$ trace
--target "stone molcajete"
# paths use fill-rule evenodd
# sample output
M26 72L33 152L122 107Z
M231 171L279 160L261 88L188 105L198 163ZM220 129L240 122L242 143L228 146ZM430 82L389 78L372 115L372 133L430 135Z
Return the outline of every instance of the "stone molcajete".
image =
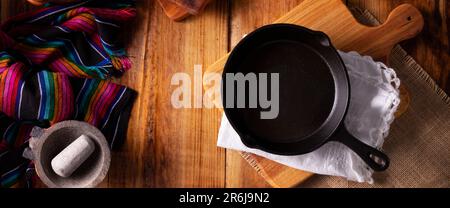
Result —
M43 183L49 187L62 188L87 188L97 186L105 177L109 169L111 157L110 153L110 149L106 140L102 133L95 127L85 122L75 121L65 121L53 125L47 129L36 127L31 131L30 148L24 154L24 156L34 160L36 171ZM65 161L58 159L60 153L74 159L72 162L82 158L81 164L61 164ZM81 141L89 145L77 150L72 147ZM67 172L63 174L54 172L54 167L61 167L65 168ZM85 156L81 155L85 152Z

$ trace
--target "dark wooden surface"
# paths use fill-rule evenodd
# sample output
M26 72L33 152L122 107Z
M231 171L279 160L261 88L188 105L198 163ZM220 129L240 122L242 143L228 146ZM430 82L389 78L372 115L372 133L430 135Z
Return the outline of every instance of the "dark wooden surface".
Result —
M107 179L102 183L101 187L264 187L268 186L241 157L238 153L217 148L215 144L216 136L200 129L215 128L212 132L217 133L217 124L221 116L216 110L200 109L190 109L178 110L171 107L170 96L173 89L170 84L170 77L177 72L185 72L192 75L194 64L202 64L206 67L225 54L238 42L243 35L264 24L270 23L303 1L301 0L214 0L201 15L191 17L179 24L168 19L157 2L153 0L145 1L138 1L138 17L129 31L130 44L128 50L133 62L133 68L117 81L138 91L139 95L133 109L126 142L122 150L113 154L112 166ZM419 8L425 19L424 31L415 39L403 42L402 45L448 94L450 90L449 71L450 54L449 15L450 0L347 0L346 4L370 10L382 23L393 8L402 3L410 3ZM31 8L22 0L2 0L0 4L0 19L3 21L10 16Z

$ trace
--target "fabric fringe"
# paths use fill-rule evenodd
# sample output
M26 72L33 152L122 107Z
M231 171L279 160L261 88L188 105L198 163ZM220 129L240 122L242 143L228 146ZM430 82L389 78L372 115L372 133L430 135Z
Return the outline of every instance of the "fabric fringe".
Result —
M129 57L125 56L110 56L112 64L113 64L114 68L122 72L126 71L130 69L132 65L131 59Z
M405 64L406 65L413 70L410 70L415 73L415 75L426 82L427 85L450 107L450 98L446 93L445 91L441 89L429 74L409 55L407 53L404 49L397 45L392 51L392 56L391 54L390 58L393 58L401 64Z
M276 188L280 188L267 174L264 170L260 165L258 161L255 159L253 154L245 152L239 152L242 158L244 158L249 165L268 183L273 187Z

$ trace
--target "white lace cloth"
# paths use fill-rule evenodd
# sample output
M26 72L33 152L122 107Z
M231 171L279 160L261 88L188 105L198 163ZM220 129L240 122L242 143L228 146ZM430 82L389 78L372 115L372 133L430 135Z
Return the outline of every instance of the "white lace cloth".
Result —
M367 144L378 148L382 146L384 139L388 134L390 125L394 118L394 114L400 102L399 92L398 88L401 83L393 69L389 68L380 62L376 62L370 57L366 56L362 56L355 52L344 53L339 51L348 71L351 89L351 97L350 104L347 115L344 121L349 132ZM228 122L227 118L223 114L221 126L219 132L217 145L220 147L253 153L291 167L319 174L341 176L353 181L373 183L372 175L373 171L351 150L342 144L335 142L329 142L313 152L307 154L295 156L282 156L272 154L255 149L250 149L243 144L237 134Z

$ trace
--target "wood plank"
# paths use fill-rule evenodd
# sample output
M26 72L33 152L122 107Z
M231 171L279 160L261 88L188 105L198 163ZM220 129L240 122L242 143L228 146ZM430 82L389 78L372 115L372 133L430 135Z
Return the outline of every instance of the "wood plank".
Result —
M26 0L10 0L6 1L1 1L0 4L0 20L2 23L8 19L9 17L13 16L22 12L29 11L36 8L36 7L26 2Z
M154 138L154 123L155 119L154 112L154 106L155 94L151 89L153 88L156 76L155 71L147 67L149 63L147 59L150 39L149 30L151 19L150 13L160 7L151 1L138 1L137 8L137 17L128 29L130 33L127 37L128 46L127 51L133 63L132 68L128 71L119 79L119 83L129 87L137 91L138 95L134 104L129 122L127 137L123 147L118 151L112 152L112 158L110 170L107 179L102 183L102 187L146 187L145 183L148 176L146 168L152 160L151 156L147 152L152 149L151 142Z
M128 173L123 173L123 179L128 186L128 181L132 182L134 176L142 176L143 184L139 183L137 185L156 187L223 187L225 183L225 151L216 147L216 135L219 128L215 125L220 119L220 115L217 110L199 109L175 109L171 104L171 95L176 86L171 86L171 77L176 73L183 72L193 77L194 64L209 65L227 52L228 25L227 20L227 2L217 1L209 6L201 16L190 18L182 23L176 23L165 17L162 9L154 4L149 10L150 18L148 25L148 41L145 54L145 63L142 69L135 69L133 73L142 73L137 75L135 80L132 75L127 75L132 78L125 84L133 85L132 83L141 80L143 88L137 89L140 93L141 104L135 106L138 110L133 112L134 119L127 143L136 148L129 150L128 154L132 154L134 158L138 158L142 161L141 168L142 173L131 173L132 167ZM122 158L123 165L130 161Z
M382 22L386 20L390 10L403 3L409 3L417 7L423 15L425 23L422 33L416 38L405 41L401 44L406 51L426 70L442 89L448 94L450 93L450 69L449 65L450 59L450 0L435 0L431 1L415 0L381 0L377 1L367 0L348 0L348 5L357 7L368 10Z

